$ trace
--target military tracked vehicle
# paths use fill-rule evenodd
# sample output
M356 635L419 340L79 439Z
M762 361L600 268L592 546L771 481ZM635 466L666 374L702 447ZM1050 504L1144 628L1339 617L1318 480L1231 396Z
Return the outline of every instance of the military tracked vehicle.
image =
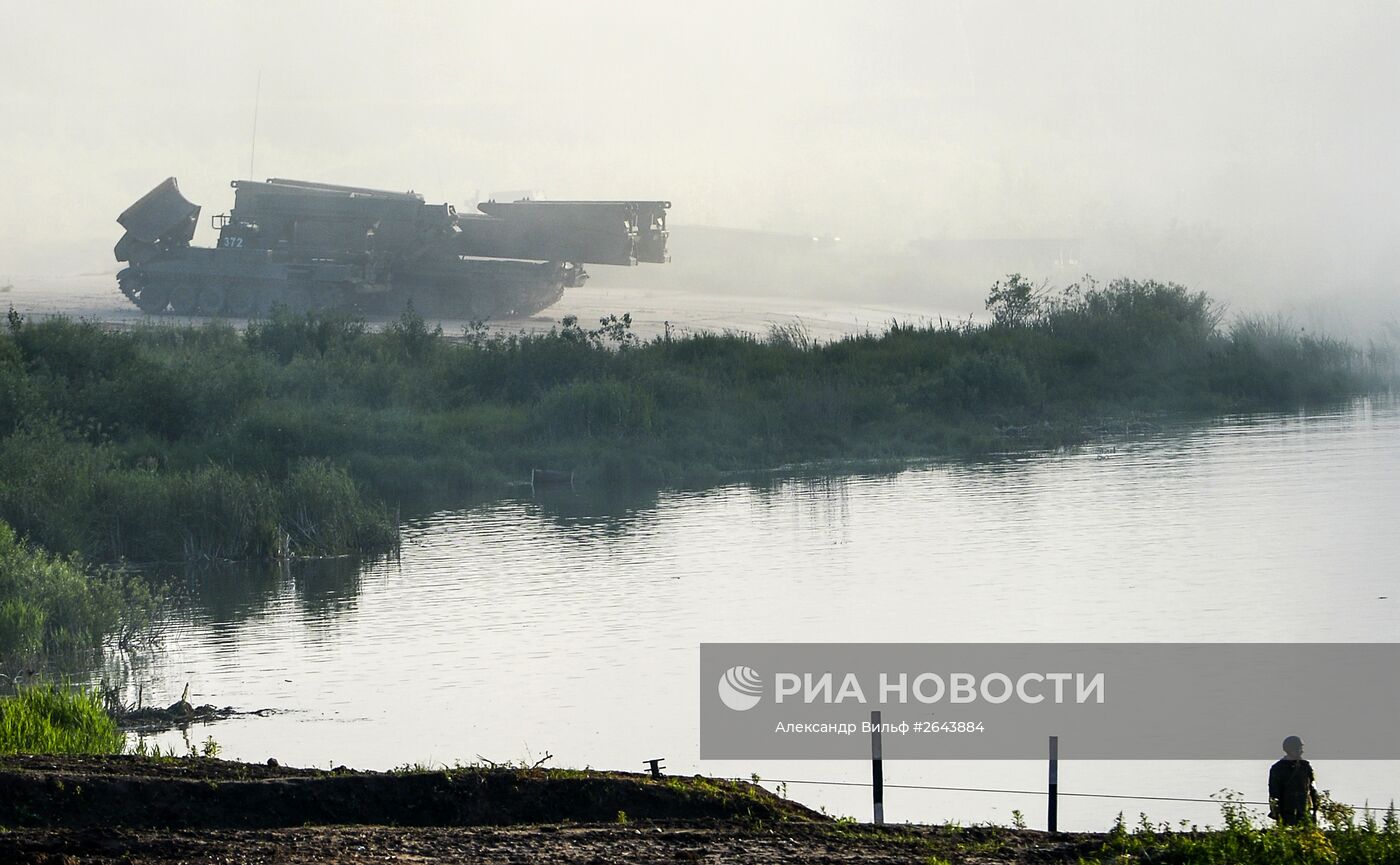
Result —
M558 301L564 290L587 280L584 264L629 265L667 262L667 201L490 201L477 205L480 213L462 214L449 204L427 204L421 194L288 180L232 181L236 197L231 212L212 217L219 236L215 248L191 246L201 207L184 199L173 176L162 182L123 212L117 220L126 232L114 249L117 260L130 264L117 275L121 292L147 314L262 316L279 303L295 310L338 310L370 315L397 315L410 303L424 316L481 320L532 315Z

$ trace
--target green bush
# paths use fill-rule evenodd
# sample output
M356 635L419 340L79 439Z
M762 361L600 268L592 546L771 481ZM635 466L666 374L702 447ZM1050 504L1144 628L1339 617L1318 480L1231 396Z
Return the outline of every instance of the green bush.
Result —
M11 527L0 522L0 670L9 672L43 666L51 662L83 661L92 659L109 639L125 645L147 632L159 609L150 586L140 580L102 571L90 572L79 559L61 558L36 550L19 540Z
M1279 403L1325 399L1327 395L1348 388L1348 381L1365 374L1361 352L1334 339L1315 337L1289 324L1285 319L1253 317L1240 320L1230 330L1228 346L1218 356L1213 367L1213 386L1236 398L1262 402Z
M538 430L552 437L619 438L647 433L651 429L655 403L649 394L619 380L604 379L597 381L582 381L556 386L542 395L531 412L532 425Z
M281 524L299 549L375 552L390 548L396 543L397 531L382 505L369 504L347 471L323 459L309 459L299 463L287 479L280 496Z
M943 369L931 384L931 407L953 407L965 411L974 411L1014 406L1037 405L1043 398L1043 386L1029 374L1024 365L1017 358L1004 355L967 355L959 358Z
M385 353L390 360L403 362L416 363L424 361L432 354L440 342L442 335L441 327L428 328L424 319L409 303L399 319L384 329L383 340Z
M361 317L335 312L295 314L285 305L276 305L267 319L249 322L245 335L246 344L254 350L270 354L283 364L289 363L294 357L305 356L322 357L328 354L351 352L363 344L367 331L366 321Z
M141 561L240 558L271 555L278 547L278 490L265 476L240 473L219 465L205 465L192 471L162 472L116 469L104 473L94 490L93 510L105 518L101 537L111 539L107 556Z

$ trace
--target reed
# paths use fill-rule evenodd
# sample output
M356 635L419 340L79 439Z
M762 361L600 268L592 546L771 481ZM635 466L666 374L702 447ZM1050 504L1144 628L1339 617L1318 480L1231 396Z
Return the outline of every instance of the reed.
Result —
M0 521L0 669L6 686L22 672L56 665L83 667L97 657L105 646L130 649L151 635L160 615L157 589L143 580L88 566L78 558L59 558L22 542L9 526Z

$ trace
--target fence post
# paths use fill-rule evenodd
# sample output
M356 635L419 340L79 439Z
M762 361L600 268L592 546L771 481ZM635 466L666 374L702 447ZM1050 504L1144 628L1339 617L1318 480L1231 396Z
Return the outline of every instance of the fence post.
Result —
M1049 737L1049 767L1048 790L1048 832L1057 833L1058 765L1058 736L1053 735Z
M884 824L883 789L882 749L880 726L881 722L881 711L871 711L872 733L871 747L872 751L872 778L874 821L876 825Z

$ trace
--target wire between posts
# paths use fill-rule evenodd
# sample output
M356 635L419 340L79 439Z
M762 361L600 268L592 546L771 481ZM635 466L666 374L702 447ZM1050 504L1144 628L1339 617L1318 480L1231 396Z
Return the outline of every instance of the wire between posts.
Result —
M1060 790L1057 795L1064 797L1128 800L1220 804L1225 801L1240 805L1269 806L1268 801L1244 800L1224 800L1216 798L1181 797L1075 792L1067 792ZM889 789L899 789L1046 796L1046 790L1024 790L968 787L898 784L884 782L883 787ZM775 779L763 778L759 783L778 784L797 784L830 786L871 787L870 783L855 781L829 781L794 779ZM1346 805L1344 806L1360 811L1386 811L1393 806Z

